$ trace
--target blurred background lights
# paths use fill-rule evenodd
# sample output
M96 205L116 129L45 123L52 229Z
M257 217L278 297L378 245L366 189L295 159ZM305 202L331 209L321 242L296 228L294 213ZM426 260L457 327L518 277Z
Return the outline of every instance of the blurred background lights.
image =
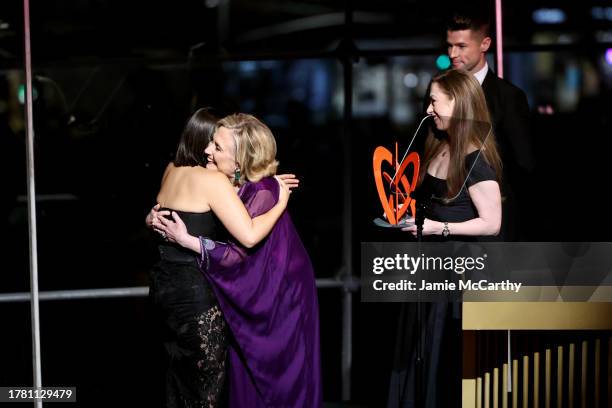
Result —
M556 8L541 8L543 9L538 9L533 12L532 17L534 21L539 24L559 24L565 22L567 19L565 12L563 10Z
M406 87L409 88L415 88L418 84L418 76L413 73L407 73L403 78L403 82Z
M608 48L606 51L605 56L606 62L610 65L612 65L612 48Z
M25 93L26 89L25 88L25 84L20 84L18 90L18 98L19 102L23 105L25 102ZM38 97L38 93L37 89L33 86L32 92L33 100L36 100Z
M612 7L593 7L591 10L591 15L593 19L598 20L607 20L612 21Z
M446 55L441 55L437 57L436 61L436 65L439 70L445 70L449 68L451 64L450 58Z

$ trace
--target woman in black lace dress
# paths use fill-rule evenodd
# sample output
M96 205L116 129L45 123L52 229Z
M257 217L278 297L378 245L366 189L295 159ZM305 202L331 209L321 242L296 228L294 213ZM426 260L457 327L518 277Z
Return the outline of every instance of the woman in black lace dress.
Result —
M180 246L166 241L161 237L159 244L160 261L150 271L150 297L161 321L163 341L168 359L166 382L166 407L199 407L213 408L219 406L224 384L227 341L227 330L225 321L208 282L200 271L195 253ZM278 203L268 212L252 219L226 176L215 168L206 168L207 161L204 152L216 127L216 118L204 109L200 109L188 121L180 140L174 161L169 164L163 176L156 207L167 211L152 211L147 218L147 224L151 225L155 217L169 215L170 210L178 213L187 226L190 234L215 237L217 220L221 222L230 234L247 247L253 246L268 234L286 207L289 192L285 184L279 181L281 191Z

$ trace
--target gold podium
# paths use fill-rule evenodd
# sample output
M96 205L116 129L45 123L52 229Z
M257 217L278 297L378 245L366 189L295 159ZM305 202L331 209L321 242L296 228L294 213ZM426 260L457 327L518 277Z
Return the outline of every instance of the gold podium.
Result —
M462 408L520 408L539 407L550 408L578 407L583 408L612 407L612 303L596 302L568 302L564 301L548 302L474 302L464 301L463 306L463 319L462 323L464 343L463 351ZM594 291L591 300L603 299L602 294ZM486 358L480 354L488 351L494 355ZM511 346L520 336L520 347ZM585 288L573 288L584 292ZM543 290L557 290L555 287ZM541 292L543 288L533 288Z

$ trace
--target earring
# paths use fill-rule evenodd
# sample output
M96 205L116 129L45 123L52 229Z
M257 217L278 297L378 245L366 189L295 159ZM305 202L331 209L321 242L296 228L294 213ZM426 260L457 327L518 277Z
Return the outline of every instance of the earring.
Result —
M234 184L238 184L240 180L241 176L240 169L238 168L236 168L234 174Z

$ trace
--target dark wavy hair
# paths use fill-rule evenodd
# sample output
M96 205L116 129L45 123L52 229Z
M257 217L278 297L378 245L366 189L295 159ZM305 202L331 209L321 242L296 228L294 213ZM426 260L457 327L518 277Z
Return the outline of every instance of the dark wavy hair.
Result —
M201 108L192 115L187 122L180 138L174 160L174 165L178 167L185 166L206 166L206 161L204 151L210 141L216 129L218 118L212 113L210 108Z

